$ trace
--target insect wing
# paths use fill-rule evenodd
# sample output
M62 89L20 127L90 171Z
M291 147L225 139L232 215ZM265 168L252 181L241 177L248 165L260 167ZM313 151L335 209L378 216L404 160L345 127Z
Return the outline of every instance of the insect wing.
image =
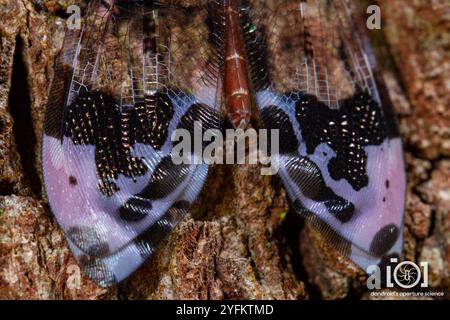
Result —
M279 174L290 197L295 211L305 217L310 224L320 230L334 246L364 269L370 265L379 263L392 255L401 255L405 188L404 162L400 138L388 99L380 93L382 87L375 74L376 67L368 46L358 34L350 16L352 12L345 1L287 1L282 2L264 1L250 1L250 6L242 11L248 18L246 33L250 49L249 56L254 70L252 75L256 90L256 98L263 126L268 129L278 129L280 138L278 161L280 165Z
M209 40L209 29L206 24L207 8L197 8L193 10L145 1L92 1L85 16L83 29L67 36L62 50L52 86L46 115L42 151L45 186L51 208L65 233L72 249L89 276L98 283L108 285L124 278L153 253L162 240L188 210L187 203L192 203L203 183L208 169L198 162L199 153L190 152L190 163L175 164L171 156L173 145L171 135L179 128L192 133L201 122L201 130L221 127L216 98L218 75L214 58L214 49Z

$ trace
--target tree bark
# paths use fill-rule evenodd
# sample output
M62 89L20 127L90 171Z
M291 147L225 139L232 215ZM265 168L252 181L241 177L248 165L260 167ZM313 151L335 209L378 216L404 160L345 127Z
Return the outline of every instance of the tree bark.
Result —
M48 90L53 74L53 66L64 36L64 20L60 15L71 1L59 0L36 1L24 0L0 0L0 180L0 298L13 299L317 299L373 299L366 288L364 273L325 244L320 235L310 229L290 210L286 194L277 178L260 176L258 166L216 166L212 168L206 185L188 217L174 230L157 253L126 281L112 288L100 288L80 273L61 232L50 211L42 189L40 166L40 140ZM431 289L448 293L450 285L450 70L450 10L444 0L399 1L380 1L383 23L381 31L371 32L379 59L383 66L383 76L396 109L405 146L408 178L407 207L405 217L405 253L408 261L429 261L429 280Z

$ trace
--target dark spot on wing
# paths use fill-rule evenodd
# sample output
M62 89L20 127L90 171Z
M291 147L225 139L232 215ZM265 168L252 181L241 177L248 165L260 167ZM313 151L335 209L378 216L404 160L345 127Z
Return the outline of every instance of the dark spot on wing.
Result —
M390 189L389 188L390 183L389 180L386 180L385 183L386 189Z
M371 254L378 256L382 256L389 252L389 251L393 246L397 240L400 234L399 228L393 224L389 224L380 229L375 235L371 242L370 249Z
M191 150L194 151L194 133L195 123L201 124L202 131L201 129L202 138L206 130L213 129L222 129L222 124L220 115L218 112L204 104L196 103L191 106L182 117L176 129L183 129L187 130L190 134L192 143ZM206 141L203 141L203 147L201 151L210 143Z
M86 144L95 145L95 158L98 176L100 180L98 189L104 194L110 196L116 192L118 188L114 181L120 174L134 179L145 174L148 169L141 159L131 155L131 147L136 143L148 144L158 151L162 146L168 137L168 126L174 112L171 100L166 94L159 92L151 96L146 96L143 101L137 102L133 108L122 109L111 96L98 91L90 92L82 91L68 108L65 124L65 135L71 138L74 144L81 145Z
M324 202L329 212L333 214L337 219L344 223L349 221L352 217L354 213L355 209L354 205L350 202L336 195L335 194L336 198L332 199L331 197L330 199Z
M70 177L69 175L69 184L72 186L76 186L78 183L76 177L75 177L71 175Z
M68 229L67 232L67 237L80 249L87 254L92 257L104 257L110 253L109 246L106 240L97 230L92 227L82 226L76 226Z
M386 197L383 197L382 201L385 202L386 202Z
M268 129L267 140L268 144L268 151L271 152L271 131L269 130L275 129L279 130L279 153L284 154L296 152L298 148L298 141L295 135L294 130L287 114L280 108L272 105L264 108L261 112L261 117L264 127L264 128Z
M142 258L145 259L152 255L158 248L162 242L166 237L186 214L190 206L189 202L182 200L174 203L170 209L164 214L162 218L155 223L140 235L136 238L135 242Z
M142 198L138 196L132 196L126 203L119 208L119 214L122 219L128 221L132 222L141 220L150 214L152 209L152 205L150 200Z
M108 287L113 285L117 283L117 280L112 270L110 270L106 264L99 259L87 256L83 256L79 258L79 263L84 273L91 279L102 287Z
M322 202L327 207L328 211L340 221L345 222L349 221L353 216L355 209L354 204L335 194L332 189L327 186L317 165L307 157L293 156L286 163L286 168L289 175L296 184L305 197L317 202Z
M363 148L369 145L380 145L386 137L385 123L379 105L367 93L357 93L351 98L339 101L339 109L332 109L311 95L305 95L298 100L296 106L296 116L301 128L303 137L309 154L313 154L318 144L327 143L337 155L329 160L328 169L331 177L335 180L346 179L356 192L369 184L366 169L367 155Z
M185 164L174 164L172 160L170 154L162 159L155 169L151 176L149 184L137 196L145 199L149 199L154 200L163 198L167 197L170 193L174 192L179 185L182 184L187 177L190 171L190 166Z

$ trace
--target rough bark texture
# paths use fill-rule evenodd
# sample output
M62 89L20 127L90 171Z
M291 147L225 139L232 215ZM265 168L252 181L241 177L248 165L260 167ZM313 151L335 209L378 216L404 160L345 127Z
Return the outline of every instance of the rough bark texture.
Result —
M197 299L245 298L292 299L321 298L329 299L350 298L372 298L366 291L364 273L328 247L319 234L303 226L302 221L291 212L284 192L277 178L261 177L258 167L220 166L213 168L203 193L192 210L192 216L185 219L170 236L157 254L124 283L109 289L101 289L83 276L78 284L78 269L61 232L50 212L42 190L39 155L43 116L54 63L64 35L63 20L60 16L68 5L65 1L0 0L0 292L0 298L20 299L170 299L174 298ZM448 292L450 286L450 9L445 0L422 1L380 1L383 19L382 31L372 33L384 69L384 77L399 118L405 145L408 176L408 186L405 235L405 258L414 261L429 261L431 289Z

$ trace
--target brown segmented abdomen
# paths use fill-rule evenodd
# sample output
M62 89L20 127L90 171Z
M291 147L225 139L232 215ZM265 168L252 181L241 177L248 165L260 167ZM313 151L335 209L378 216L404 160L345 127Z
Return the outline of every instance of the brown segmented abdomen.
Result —
M224 73L224 89L225 101L229 118L235 128L239 127L243 128L250 122L250 107L249 84L248 73L246 65L245 48L243 42L243 38L239 21L239 14L237 8L236 1L232 0L223 5L224 15L227 28L225 32L225 50Z

